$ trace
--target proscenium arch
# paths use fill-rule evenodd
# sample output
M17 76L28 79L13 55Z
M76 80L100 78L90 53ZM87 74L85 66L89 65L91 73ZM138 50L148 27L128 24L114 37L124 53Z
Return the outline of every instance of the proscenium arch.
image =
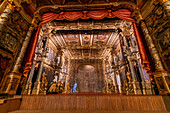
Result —
M41 17L43 17L42 19L42 22L39 23L39 25L38 25L39 27L38 27L37 32L35 33L35 37L32 38L33 43L32 43L34 46L30 46L30 50L29 50L30 52L27 53L30 56L28 56L27 62L25 63L25 68L24 68L23 75L27 75L31 68L32 62L33 61L33 57L35 52L35 49L36 48L35 46L38 40L38 36L39 36L40 29L42 25L43 25L50 22L56 19L57 15L60 15L60 14L63 15L63 14L61 14L61 13L66 13L66 12L60 12L60 13L56 13L51 11L51 12L47 12L42 15L41 15ZM132 13L130 10L127 9L123 9L126 10L129 13L129 16L127 18L131 20L131 22L135 22L135 20L131 17L131 13ZM104 10L104 11L108 11L108 12L104 12L104 13L109 13L109 11L111 11L110 13L112 13L118 11L118 10L122 10L123 8L122 9L119 9L115 11L112 11L112 10ZM122 19L122 20L127 20L123 18L121 18L113 14L112 14L113 17L109 17L109 18L115 18L116 17L120 18L120 19ZM48 13L53 13L54 14L54 17L52 17L49 19L49 14ZM38 13L35 14L34 16L36 20L36 18L40 18L40 16L38 15ZM108 14L103 17L103 18L101 18L99 20L103 19L103 18L106 18L107 16L109 16ZM58 20L64 20L65 18L63 18ZM84 18L84 19L90 19L91 17L88 18ZM95 11L101 11L101 10L95 10ZM85 13L82 10L81 12ZM79 19L78 17L76 20ZM72 12L75 12L75 11L72 11ZM46 17L43 17L45 15ZM121 17L124 17L124 16L121 16ZM46 18L48 18L47 21ZM43 18L45 18L44 20ZM90 12L90 11L89 11ZM124 12L124 11L123 11ZM45 15L46 14L46 15ZM127 15L127 14L126 14ZM119 15L120 16L120 15ZM48 19L49 19L49 20ZM128 21L128 20L127 21Z
M136 23L137 22L132 16L133 12L128 9L124 8L119 8L116 10L106 10L105 8L105 11L109 11L107 12L111 11L113 17L106 17L110 14L109 13L104 17L97 20L100 20L104 18L113 18L117 17L121 19L124 20L129 21L126 19L130 19L129 22L131 22L135 24L135 28L136 26L135 22ZM33 58L31 57L35 55L31 55L35 53L32 53L30 54L31 58L26 62L24 71L23 73L30 71L26 69L30 68L31 65L29 64L32 64L32 60ZM56 19L56 17L55 17L52 19L48 20L44 19L44 21L42 17L42 23L41 21L39 24L39 26L37 31L40 31L40 27L45 24L50 22ZM47 13L51 12L52 13L56 14L57 15L62 15L67 12L70 12L68 11L64 12L60 11L58 13L52 12L54 11L50 11L48 12L47 12L42 15L41 16L41 17L46 14L46 18L49 19L49 17ZM129 15L128 17L126 13L124 13L126 14L120 17L124 17L122 18L119 17L121 16L118 14L122 14L120 10L122 9L127 10L127 12L129 12L128 16ZM84 13L85 11L89 12L91 11L85 10L79 10ZM36 18L36 14L40 16L39 14L40 13L38 12L34 15ZM113 15L113 12L115 12L118 11L116 16L114 13ZM130 2L122 2L120 3L124 3L128 4ZM99 10L90 10L93 11L100 11L101 9ZM58 19L61 20L65 20L65 18L61 18L63 19ZM33 47L32 52L34 51L35 47ZM79 19L83 19L82 18L79 18L75 19L75 20ZM133 8L137 8L136 5L132 5L136 7ZM42 9L43 9L43 7L38 10L39 11ZM36 33L37 37L38 35L40 33ZM84 19L90 19L91 17L87 18ZM72 12L77 12L75 11L69 11ZM141 38L140 40L137 41L140 42ZM36 39L37 40L39 38L36 38ZM145 59L145 58L143 55L144 59ZM136 10L138 9L133 9ZM74 20L70 20L73 21L74 21ZM141 50L144 51L146 50ZM145 51L144 53L146 53Z
M79 9L79 11L84 9L87 10L88 10L87 7L96 6L105 6L109 7L111 6L115 7L114 6L116 7L122 5L130 5L127 7L119 7L119 9L124 8L125 8L131 11L132 12L137 9L138 9L137 5L133 2L129 1L130 2L125 1L121 1L117 2L113 2L102 4L85 4L81 5L83 4L73 5L49 5L38 7L36 11L35 10L35 14L39 14L41 16L45 13L51 11L56 12L54 13L59 13L63 11L65 11L61 9L66 8L79 7L78 11ZM92 9L95 10L100 10L96 8L97 9ZM73 9L70 11L75 11L77 10L73 10ZM113 8L113 10L117 10L115 9Z

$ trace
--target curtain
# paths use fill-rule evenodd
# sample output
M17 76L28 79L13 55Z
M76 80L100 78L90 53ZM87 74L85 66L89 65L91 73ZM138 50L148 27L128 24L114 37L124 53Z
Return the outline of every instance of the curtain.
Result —
M39 34L41 27L39 26L35 34L35 36L34 34L31 40L31 43L30 43L26 57L26 61L23 73L24 76L27 76L29 72L30 71L32 66L32 62L33 60L36 47L36 46L38 39Z
M96 19L111 18L117 17L121 19L133 22L135 22L135 20L131 18L131 12L129 10L125 9L120 9L116 11L109 10L105 10L89 11L83 11L67 12L60 12L59 14L53 13L55 12L50 12L43 14L42 18L42 22L38 25L40 26L47 23L52 21L55 20L64 20L64 19L72 21L79 19L90 19L88 18Z
M31 66L35 51L37 41L41 26L54 20L65 20L63 19L69 20L71 21L76 20L80 18L81 19L88 19L90 18L95 19L112 18L117 17L124 20L132 22L136 22L135 21L132 17L131 19L131 12L129 10L125 9L120 9L116 11L109 10L105 10L91 11L84 11L66 12L61 12L58 14L57 14L53 12L48 12L44 14L43 14L42 18L42 22L39 23L39 26L35 36L32 39L32 41L29 47L29 51L24 70L24 72L28 72L30 70ZM134 29L134 30L136 37L138 45L140 52L141 57L143 66L146 70L149 70L149 64L146 52L142 42L137 28L135 23L133 23Z
M150 66L148 58L144 45L141 37L138 29L135 23L131 23L133 24L133 27L135 35L138 45L139 51L141 58L143 67L145 68L146 72L149 72L150 70Z

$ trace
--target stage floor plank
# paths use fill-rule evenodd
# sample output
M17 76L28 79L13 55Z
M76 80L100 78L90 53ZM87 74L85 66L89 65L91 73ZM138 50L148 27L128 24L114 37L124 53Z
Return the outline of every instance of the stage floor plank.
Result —
M17 110L19 111L7 112L10 113L170 113L170 112L164 111L78 111L80 110L76 111L48 111L34 110Z
M80 111L125 111L167 111L167 110L163 101L162 96L151 96L131 95L132 96L119 95L93 94L78 94L74 95L50 95L44 96L40 95L36 96L26 96L26 95L22 97L22 102L20 108L20 110L36 110L53 111L71 111L75 110Z

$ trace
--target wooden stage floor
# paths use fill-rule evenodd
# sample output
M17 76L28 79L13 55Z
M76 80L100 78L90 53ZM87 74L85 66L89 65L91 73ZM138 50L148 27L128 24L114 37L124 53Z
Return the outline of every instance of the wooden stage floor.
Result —
M40 113L46 111L61 111L57 113L68 113L65 111L74 111L70 113L78 113L82 111L94 111L99 111L95 113L102 113L105 111L109 111L111 113L125 113L122 111L131 111L129 112L124 112L127 113L132 113L132 111L144 111L148 113L152 113L151 111L155 111L153 113L165 113L162 111L167 111L166 107L163 100L162 96L156 95L119 95L113 94L93 93L73 93L71 94L60 94L40 95L24 95L22 96L22 100L20 108L20 110L39 110L34 112L36 113ZM136 113L141 113L139 112L133 112ZM21 111L25 113L27 112ZM81 113L85 113L87 112L83 112ZM147 112L145 111L149 111L150 112ZM38 111L41 110L41 112ZM155 112L158 111L160 112Z
M49 111L35 110L17 110L19 111L7 112L10 113L170 113L170 112L164 111Z

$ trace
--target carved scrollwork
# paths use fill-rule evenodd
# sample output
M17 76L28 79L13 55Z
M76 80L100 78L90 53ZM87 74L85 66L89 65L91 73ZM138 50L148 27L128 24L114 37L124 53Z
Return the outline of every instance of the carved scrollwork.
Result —
M106 0L106 2L116 2L120 0L118 0Z
M158 27L158 26L162 25L165 21L166 16L164 11L163 8L164 7L156 7L146 19L146 24L150 33L154 32Z
M9 17L9 22L7 23L7 27L8 26L17 32L17 34L24 38L26 35L29 25L21 16L18 12L14 12L14 14L13 12L10 18Z
M65 3L65 0L49 0L54 4L60 5Z
M78 3L84 4L88 4L92 2L92 0L77 0L80 2Z
M17 48L17 39L15 38L11 35L7 33L3 35L0 40L0 45L4 48L11 51L11 52L15 52L15 51Z

